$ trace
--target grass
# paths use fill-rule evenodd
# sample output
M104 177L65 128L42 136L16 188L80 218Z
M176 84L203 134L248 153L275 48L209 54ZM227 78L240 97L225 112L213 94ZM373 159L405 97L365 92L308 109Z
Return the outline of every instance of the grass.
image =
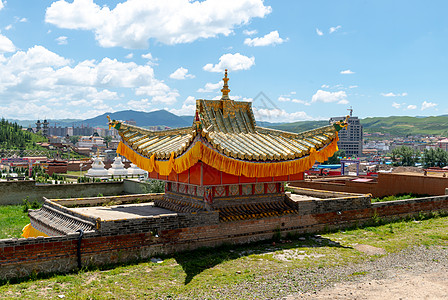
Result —
M0 206L0 239L13 238L21 238L22 230L24 226L30 223L29 216L28 218L27 212L23 211L23 205L9 205L7 206Z
M421 195L415 194L409 193L411 194L401 194L383 197L381 198L372 198L371 202L373 203L378 202L383 202L401 200L417 198L426 197L430 196L428 195Z
M81 177L87 174L87 171L67 171L67 175L73 175Z
M166 256L157 256L163 260L159 263L148 260L133 264L107 267L81 271L73 274L48 276L47 278L37 278L25 280L15 284L7 283L0 286L0 297L10 298L39 299L58 298L61 294L67 299L132 299L187 298L200 299L213 297L213 291L226 288L241 282L247 282L255 284L263 282L266 275L284 274L299 269L305 273L314 272L316 268L343 266L350 263L361 263L366 260L377 259L378 255L370 256L354 249L355 244L365 244L385 249L388 253L395 252L414 245L436 246L448 247L448 217L436 217L428 219L400 221L379 226L373 226L313 236L314 235L288 237L286 241L276 242L272 241L240 246L228 245L213 249L203 249ZM351 276L364 276L364 272L355 272Z

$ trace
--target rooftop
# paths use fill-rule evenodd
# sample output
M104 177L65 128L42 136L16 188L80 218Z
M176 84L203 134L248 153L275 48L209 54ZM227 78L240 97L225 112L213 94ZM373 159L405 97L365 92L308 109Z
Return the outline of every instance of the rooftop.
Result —
M196 100L196 113L194 123L189 127L159 131L153 131L127 124L121 121L109 120L109 126L117 129L122 139L122 143L118 147L117 152L125 156L141 168L149 171L155 168L161 175L169 175L173 169L178 173L183 172L204 156L208 156L210 165L218 169L224 164L238 164L238 161L264 163L250 166L258 168L265 168L262 172L252 173L265 176L279 176L302 172L310 167L316 160L323 161L333 154L337 149L338 131L347 125L347 119L328 126L300 133L294 133L270 129L257 126L252 110L252 102L234 101L229 98L227 71L225 72L223 94L221 100L208 100L200 99ZM269 163L289 162L293 164L280 166L275 170L266 171L266 167L270 169ZM154 167L158 161L169 163L163 167ZM251 177L248 171L243 171L243 175ZM182 157L176 165L175 160Z

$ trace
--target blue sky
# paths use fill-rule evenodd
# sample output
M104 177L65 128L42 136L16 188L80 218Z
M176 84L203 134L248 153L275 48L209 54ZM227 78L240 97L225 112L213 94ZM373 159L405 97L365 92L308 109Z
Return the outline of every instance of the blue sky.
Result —
M179 115L193 115L196 99L219 99L224 67L229 69L231 99L253 101L256 119L274 122L286 122L323 119L347 114L347 109L353 106L354 114L360 117L401 115L424 116L448 114L447 90L448 68L448 1L286 1L236 0L231 1L207 0L198 2L183 0L129 0L125 1L87 0L56 1L40 0L0 0L0 116L13 119L61 118L89 118L103 113L131 109L142 111L165 109Z

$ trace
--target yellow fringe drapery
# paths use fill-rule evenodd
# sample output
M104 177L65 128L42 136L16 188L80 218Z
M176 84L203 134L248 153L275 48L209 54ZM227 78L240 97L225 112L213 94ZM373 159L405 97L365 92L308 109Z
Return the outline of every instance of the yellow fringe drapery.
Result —
M126 157L140 168L149 172L155 171L163 176L169 175L173 171L177 173L182 173L198 162L199 160L220 171L237 176L256 177L268 177L289 175L300 173L311 168L316 161L322 162L335 153L338 149L337 142L339 137L336 135L332 142L318 151L312 148L309 155L303 158L280 162L251 162L239 160L227 157L205 145L200 141L196 143L184 154L174 159L174 153L171 153L170 159L166 161L156 161L154 153L150 158L144 157L122 142L120 142L117 149L117 153Z
M26 225L22 230L22 236L25 238L42 236L45 237L49 236L36 229L31 224Z

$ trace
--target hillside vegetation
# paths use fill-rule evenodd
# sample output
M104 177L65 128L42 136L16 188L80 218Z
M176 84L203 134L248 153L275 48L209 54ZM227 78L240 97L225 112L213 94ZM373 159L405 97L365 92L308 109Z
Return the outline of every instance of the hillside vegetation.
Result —
M371 133L379 132L393 136L425 135L430 135L434 136L439 135L444 136L448 136L448 116L420 117L396 116L389 117L379 117L360 119L364 129L364 132ZM270 127L275 129L294 132L301 132L328 125L328 121L303 121L291 123L287 123Z
M2 118L0 122L0 149L18 149L22 150L29 149L39 149L42 148L35 143L40 142L47 141L46 138L36 134L25 131L23 131L21 126L16 123L11 123Z
M444 136L448 135L448 116L415 117L399 116L393 116L389 117L382 117L366 118L361 120L362 125L364 126L364 130L369 133L377 132L388 133L394 136L421 135L440 135Z
M286 123L273 126L269 126L269 127L274 129L292 132L301 132L329 125L329 124L328 120L324 121L302 121L291 123Z

